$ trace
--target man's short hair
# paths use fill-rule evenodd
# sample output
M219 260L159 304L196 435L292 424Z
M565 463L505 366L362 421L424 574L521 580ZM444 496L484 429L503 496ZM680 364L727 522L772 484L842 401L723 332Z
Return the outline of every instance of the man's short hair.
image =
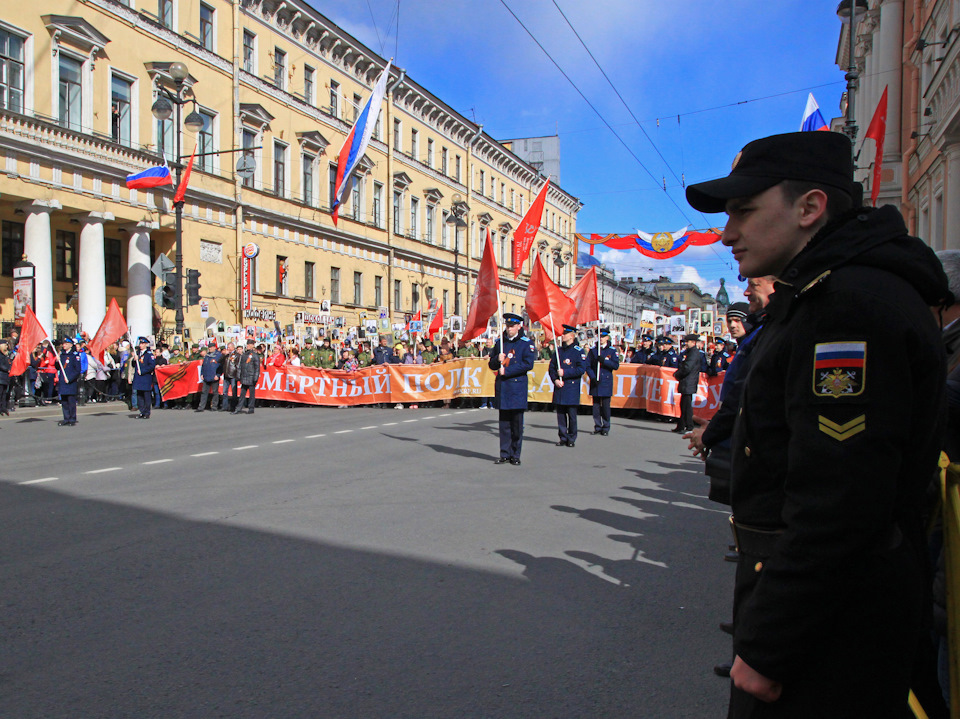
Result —
M784 180L779 185L785 199L791 204L808 192L815 190L822 190L826 195L827 199L826 216L828 220L839 216L853 208L853 198L846 192L831 186L808 181L796 180Z

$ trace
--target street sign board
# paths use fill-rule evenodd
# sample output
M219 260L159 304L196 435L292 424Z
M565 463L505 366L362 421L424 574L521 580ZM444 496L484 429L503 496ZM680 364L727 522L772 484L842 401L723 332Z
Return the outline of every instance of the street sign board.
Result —
M159 254L151 269L152 273L162 280L164 279L164 274L175 270L176 264L164 254Z

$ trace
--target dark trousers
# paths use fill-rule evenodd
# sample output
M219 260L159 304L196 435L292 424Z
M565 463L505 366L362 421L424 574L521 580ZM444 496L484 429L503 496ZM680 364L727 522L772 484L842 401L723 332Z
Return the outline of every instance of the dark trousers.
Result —
M0 385L0 412L8 412L8 385Z
M237 379L223 376L223 394L221 398L221 409L228 410L234 409L231 405L236 403L239 388Z
M578 432L578 422L577 417L578 409L578 405L556 405L555 408L557 417L559 437L560 441L572 443L576 441Z
M141 416L147 417L151 417L152 399L152 390L136 390L137 398L137 406L140 412Z
M681 394L680 405L680 418L679 416L677 427L681 429L691 429L694 427L693 414L693 394Z
M240 392L236 408L238 412L243 410L245 399L250 412L253 412L255 407L255 385L241 385ZM248 394L250 399L246 399Z
M76 422L77 420L76 410L77 404L77 395L61 395L60 398L63 417L64 422Z
M593 399L593 414L595 431L609 432L610 426L611 408L610 403L611 397L601 397L595 396Z
M523 421L525 409L507 410L500 409L499 414L499 425L500 457L505 458L511 458L520 459L523 435Z
M211 381L203 381L198 410L206 410L208 395L212 392L213 397L211 403L211 410L218 410L220 397L219 392L219 379Z

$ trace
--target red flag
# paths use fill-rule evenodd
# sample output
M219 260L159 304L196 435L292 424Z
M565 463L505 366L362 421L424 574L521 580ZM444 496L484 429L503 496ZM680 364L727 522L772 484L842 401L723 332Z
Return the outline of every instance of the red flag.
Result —
M531 248L541 222L546 195L550 183L548 178L545 184L525 215L514 235L513 249L514 279L518 277Z
M560 327L576 310L575 302L565 295L560 287L550 279L537 254L534 261L534 265L529 286L526 295L525 306L531 322L540 321L545 328L550 327L553 334L557 334Z
M464 343L474 339L485 331L490 319L499 309L499 280L498 269L494 255L490 231L488 226L485 246L475 285L474 292L469 305L467 318L461 338Z
M874 139L876 148L873 174L871 184L871 202L875 207L879 191L881 179L881 172L886 126L888 94L886 85L869 126L864 139Z
M434 334L440 332L443 326L443 311L442 302L438 306L438 310L429 327L428 332L429 336L432 338Z
M194 162L197 147L195 147L190 157L188 164L173 198L173 204L175 205L179 202L183 202Z
M29 365L30 358L33 351L43 340L48 338L47 333L40 324L31 308L27 305L21 331L17 354L13 361L9 372L9 376L17 376L23 373Z
M115 298L112 298L105 316L93 339L88 344L88 352L101 363L104 361L105 348L124 335L129 330Z
M598 285L597 280L596 269L594 265L570 290L566 295L575 303L575 312L567 319L568 323L578 325L593 321L599 321Z
M411 318L411 322L421 322L421 311L417 310L419 311ZM410 328L410 322L407 322L405 328L408 332Z

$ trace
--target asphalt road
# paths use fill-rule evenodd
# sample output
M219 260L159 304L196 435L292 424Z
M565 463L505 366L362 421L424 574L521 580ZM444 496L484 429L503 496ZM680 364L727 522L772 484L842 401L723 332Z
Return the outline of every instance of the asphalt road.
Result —
M725 508L708 501L702 467L665 422L615 417L609 437L591 436L592 419L581 414L577 448L558 448L553 413L528 412L522 467L497 466L496 413L491 410L327 408L258 409L254 416L155 410L151 421L133 421L118 403L83 407L77 427L57 428L58 408L22 410L0 420L1 613L0 717L19 719L165 718L597 718L724 717L728 684L712 674L712 665L729 657L730 644L716 624L728 618L734 566L721 560L729 537Z

